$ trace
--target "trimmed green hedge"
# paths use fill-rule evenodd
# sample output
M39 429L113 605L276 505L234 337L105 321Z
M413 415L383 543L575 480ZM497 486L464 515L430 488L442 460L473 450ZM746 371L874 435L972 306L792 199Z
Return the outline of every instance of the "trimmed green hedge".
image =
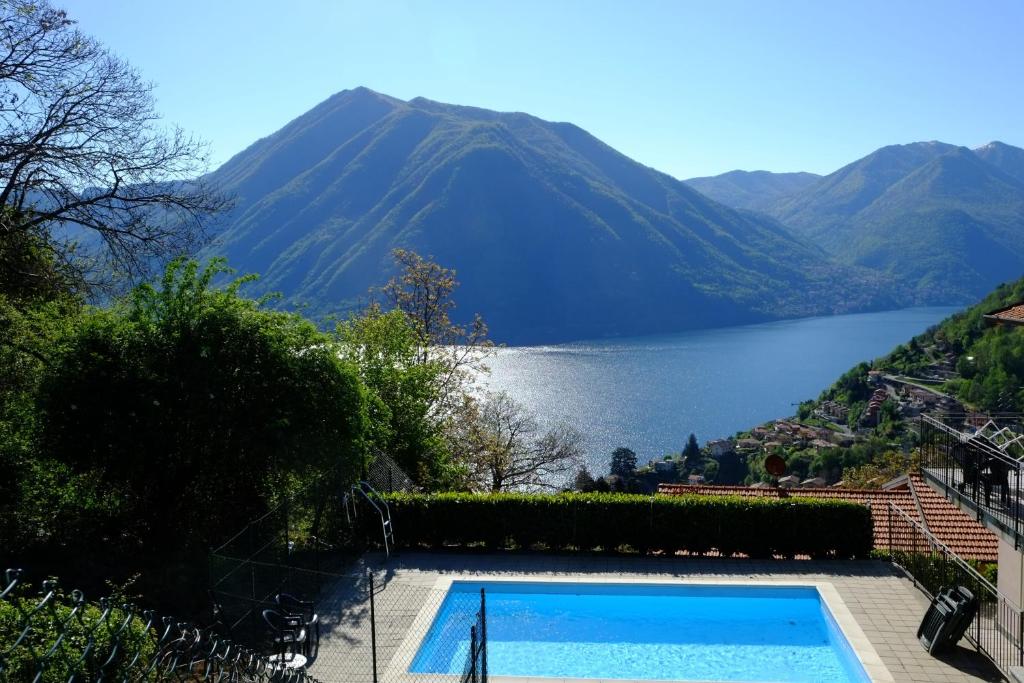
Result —
M602 493L545 495L517 494L414 494L399 493L384 495L391 509L396 541L402 547L483 545L491 549L543 547L553 550L616 550L626 547L642 553L655 551L703 554L716 551L727 556L741 554L753 557L799 556L847 558L868 556L872 548L872 522L868 507L840 500L788 499L694 496L653 496Z

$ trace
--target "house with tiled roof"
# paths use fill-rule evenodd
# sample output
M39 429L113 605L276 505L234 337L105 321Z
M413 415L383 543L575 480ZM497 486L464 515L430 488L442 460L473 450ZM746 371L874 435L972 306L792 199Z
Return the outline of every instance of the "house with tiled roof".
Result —
M994 325L1024 325L1024 302L1020 302L997 310L984 315L983 318L987 324Z
M657 492L662 495L732 495L744 497L799 497L849 501L868 506L871 511L875 548L881 550L915 551L914 538L903 532L905 528L890 510L890 504L922 526L962 558L991 564L999 560L997 536L936 492L917 473L898 478L877 489L848 489L832 487L787 488L766 486L686 486L675 484L661 484Z

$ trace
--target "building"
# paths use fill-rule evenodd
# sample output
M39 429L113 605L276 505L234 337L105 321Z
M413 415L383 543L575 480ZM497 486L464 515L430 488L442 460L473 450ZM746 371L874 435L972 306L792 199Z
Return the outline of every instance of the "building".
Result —
M801 497L849 501L865 505L871 510L875 548L913 551L912 541L889 524L893 519L890 505L920 524L960 557L985 563L993 563L1000 559L998 538L995 534L938 493L916 473L897 478L878 489L845 489L833 487L781 488L783 479L796 480L796 476L780 478L780 489L768 485L742 486L686 486L675 484L661 484L657 492L662 495L736 495L744 497L764 496L781 498L790 497ZM1000 578L1003 572L1000 562Z
M712 458L718 458L735 450L735 444L732 439L717 439L715 440L708 441L706 445Z
M997 310L982 316L986 324L998 326L1024 326L1024 302L1017 303Z

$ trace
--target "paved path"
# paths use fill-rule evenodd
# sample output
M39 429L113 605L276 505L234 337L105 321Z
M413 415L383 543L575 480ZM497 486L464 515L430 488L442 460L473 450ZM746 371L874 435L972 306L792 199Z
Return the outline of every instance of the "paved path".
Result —
M445 596L435 585L439 577L450 575L503 576L540 575L563 578L595 578L627 580L725 580L830 582L885 668L875 668L876 680L948 682L1004 681L996 669L964 642L951 654L939 660L928 655L916 640L916 630L928 604L927 598L889 564L881 561L776 561L572 555L406 553L391 558L381 571L380 557L366 556L363 565L377 567L377 592L375 602L378 651L378 680L384 683L433 683L443 677L402 674L414 655L419 639L407 637L411 629L422 628L423 614L432 614ZM339 578L319 607L324 623L320 654L309 671L324 683L370 683L373 679L370 655L369 602L362 578Z

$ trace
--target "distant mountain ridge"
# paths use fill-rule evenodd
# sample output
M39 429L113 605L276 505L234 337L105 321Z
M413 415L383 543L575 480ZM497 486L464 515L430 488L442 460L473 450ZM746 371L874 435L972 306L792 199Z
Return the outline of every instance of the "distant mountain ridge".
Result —
M522 113L502 113L417 98L406 102L362 88L338 93L231 159L206 179L238 198L224 229L202 255L225 255L235 269L262 274L257 291L281 291L286 306L304 306L312 316L346 310L365 301L368 287L381 285L393 272L389 252L396 247L411 248L457 270L459 314L483 313L497 339L513 343L546 342L602 336L663 332L898 305L899 299L868 269L838 265L821 250L798 239L774 219L718 204L676 179L636 163L572 124L547 122Z
M806 172L784 173L774 173L766 171L751 171L735 170L717 176L690 178L684 182L714 200L735 208L764 211L781 199L792 196L807 188L823 176Z
M884 147L786 196L766 190L757 206L796 233L848 264L877 269L910 292L918 303L963 303L975 300L1001 282L1015 279L1024 274L1024 150L997 141L974 150L934 141ZM748 206L752 200L746 199L736 206Z

